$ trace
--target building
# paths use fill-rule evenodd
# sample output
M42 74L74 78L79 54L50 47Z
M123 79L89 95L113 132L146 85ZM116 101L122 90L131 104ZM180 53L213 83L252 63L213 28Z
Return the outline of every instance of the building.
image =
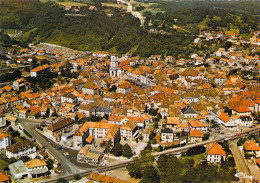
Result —
M163 128L165 129L161 130L161 142L166 143L173 143L174 137L173 130L169 128Z
M207 133L209 129L209 125L207 123L198 121L199 120L192 120L194 121L189 121L188 123L191 130L196 130L194 129L199 130L204 132L202 133Z
M243 147L245 154L250 155L248 156L253 156L257 158L259 158L260 156L260 149L259 144L257 144L255 140L251 140L247 142L246 141Z
M204 136L202 131L198 130L194 129L196 130L191 130L190 133L190 143L193 143L202 142Z
M247 116L251 115L251 110L245 105L239 105L235 107L232 109L232 114L234 115L243 116Z
M222 147L222 146L215 142L211 144L208 144L207 153L206 151L207 157L207 162L214 163L221 163L221 160L225 161L226 159L226 153Z
M253 118L250 116L241 116L239 117L240 121L240 126L243 127L251 127L253 124Z
M32 77L36 77L46 74L50 73L50 65L42 65L44 66L40 66L31 70L30 72L30 76Z
M9 176L4 173L1 172L0 175L0 183L9 183L10 181L10 180Z
M90 183L106 183L104 182L109 183L132 183L129 181L127 181L112 177L96 173L91 173L91 174L87 176L87 182Z
M126 138L124 139L133 141L136 136L137 138L137 136L139 132L137 126L138 125L130 121L127 121L127 122L121 125L120 127L120 131L121 137Z
M36 144L35 144L29 140L24 140L22 141L17 143L10 146L6 148L6 155L8 158L12 158L12 157L17 159L23 156L28 156L32 158L34 158L38 155L37 148Z
M110 76L113 77L120 76L121 72L121 71L118 67L119 62L118 61L118 56L114 55L113 54L110 58Z
M15 180L20 180L24 178L24 177L28 177L28 172L26 167L25 166L24 162L21 160L19 160L14 163L9 165L8 167L10 171L10 173Z
M45 161L46 160L38 159L33 159L29 161L24 163L28 173L28 177L32 178L36 178L41 176L45 176L47 174L48 170L47 166L45 165L47 165Z
M0 112L0 128L3 127L7 126L6 125L6 117L4 113Z
M67 102L70 103L76 103L77 101L77 97L71 93L67 93L62 96L61 97L61 103Z
M3 149L5 149L11 145L11 135L1 132L0 133L0 150Z
M49 130L52 131L53 136L54 136L58 139L56 140L60 140L60 136L64 133L65 133L69 132L73 130L73 126L75 123L76 122L72 119L70 118L66 118L64 119L63 119L51 125L50 124Z
M120 133L120 129L119 125L103 122L85 122L75 133L73 139L73 145L74 147L78 147L79 145L83 147L87 144L86 140L89 136L93 136L93 137L98 139L102 139L105 141L111 140L113 143L114 144L119 143L121 139Z
M85 146L78 152L77 157L77 161L91 164L97 165L99 164L101 159L102 159L102 153L95 151L90 150L90 149L87 145Z
M184 118L197 118L198 115L196 111L190 106L189 106L187 107L186 107L182 109L181 110L181 111L184 116Z

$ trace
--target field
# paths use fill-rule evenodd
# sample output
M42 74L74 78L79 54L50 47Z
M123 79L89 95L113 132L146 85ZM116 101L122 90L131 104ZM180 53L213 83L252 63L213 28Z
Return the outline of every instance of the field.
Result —
M10 164L2 159L0 159L0 171L4 169L5 167L9 165Z
M6 30L5 30L7 34L13 34L20 33L22 31L15 29L8 29Z
M111 7L125 9L126 11L127 7L125 4L124 4L110 3L102 3L102 6Z
M90 6L87 4L77 2L73 2L69 1L61 2L57 1L56 3L63 6Z

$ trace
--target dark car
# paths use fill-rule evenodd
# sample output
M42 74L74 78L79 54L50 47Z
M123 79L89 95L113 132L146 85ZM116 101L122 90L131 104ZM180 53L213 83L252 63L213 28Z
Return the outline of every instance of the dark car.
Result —
M55 149L59 150L64 149L60 146Z

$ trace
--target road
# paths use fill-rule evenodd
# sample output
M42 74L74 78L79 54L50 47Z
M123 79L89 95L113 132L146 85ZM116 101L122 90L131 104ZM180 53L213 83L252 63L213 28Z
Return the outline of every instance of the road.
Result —
M247 165L243 156L237 146L237 141L239 140L235 140L230 143L230 149L234 157L236 165L237 170L244 173L249 176L250 175L251 175Z
M124 4L127 4L127 12L130 12L132 15L140 20L140 26L143 27L145 22L145 18L140 12L134 11L133 12L133 8L130 2L127 2L123 0L118 0L116 1Z
M126 161L122 163L121 162L111 166L95 168L82 168L75 165L68 160L62 153L57 150L36 131L34 127L36 122L36 124L41 122L39 121L24 119L19 118L21 124L27 132L31 134L37 141L40 144L46 148L54 158L58 160L62 165L62 172L63 172L60 177L62 177L68 180L73 180L75 175L79 174L82 176L86 176L93 172L104 172L115 169L121 168L126 166L132 161L131 159ZM187 145L182 147L167 150L160 152L152 153L153 156L159 156L163 154L172 154L185 151L186 150L190 148L214 142L218 142L222 141L226 139L227 140L234 141L232 140L238 139L251 133L255 133L260 131L260 127L256 127L244 132L236 132L231 134L227 134L221 137L210 140L204 141L200 143ZM45 180L44 182L56 182L59 177L54 178L48 181Z
M79 167L70 162L68 158L64 156L61 152L57 150L44 138L35 130L34 124L39 122L34 121L26 119L23 119L19 118L19 120L22 126L30 135L34 137L39 144L48 150L48 151L55 159L61 163L62 173L61 175L64 176L73 174L77 174L83 171L86 171L90 169Z

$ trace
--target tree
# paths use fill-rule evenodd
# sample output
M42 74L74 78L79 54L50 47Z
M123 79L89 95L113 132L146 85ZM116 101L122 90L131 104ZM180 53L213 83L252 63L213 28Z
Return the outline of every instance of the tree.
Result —
M122 154L123 156L128 158L128 159L133 156L133 153L131 147L126 143L122 148Z
M57 181L57 183L68 183L68 181L67 180L63 178L59 178Z
M208 140L210 136L210 133L209 132L203 135L203 140Z
M24 162L26 162L30 160L30 157L26 156L22 156L20 159Z
M111 152L112 148L113 148L113 144L111 140L111 139L108 141L104 141L101 145L102 148L105 148L105 152Z
M74 178L76 181L81 179L81 176L78 174L74 176Z
M118 143L112 148L111 153L114 154L116 156L121 156L122 154L122 146L123 148L122 144Z
M132 162L128 164L126 168L127 168L128 172L131 177L137 178L141 179L144 174L146 169L149 167L153 166L154 157L152 156L148 153L140 153L142 154L138 157L134 158Z
M46 162L47 165L46 165L48 169L48 170L52 170L53 169L53 165L54 161L52 159L48 159Z
M160 177L158 173L158 170L152 166L151 166L146 169L142 179L140 182L141 183L160 183Z

